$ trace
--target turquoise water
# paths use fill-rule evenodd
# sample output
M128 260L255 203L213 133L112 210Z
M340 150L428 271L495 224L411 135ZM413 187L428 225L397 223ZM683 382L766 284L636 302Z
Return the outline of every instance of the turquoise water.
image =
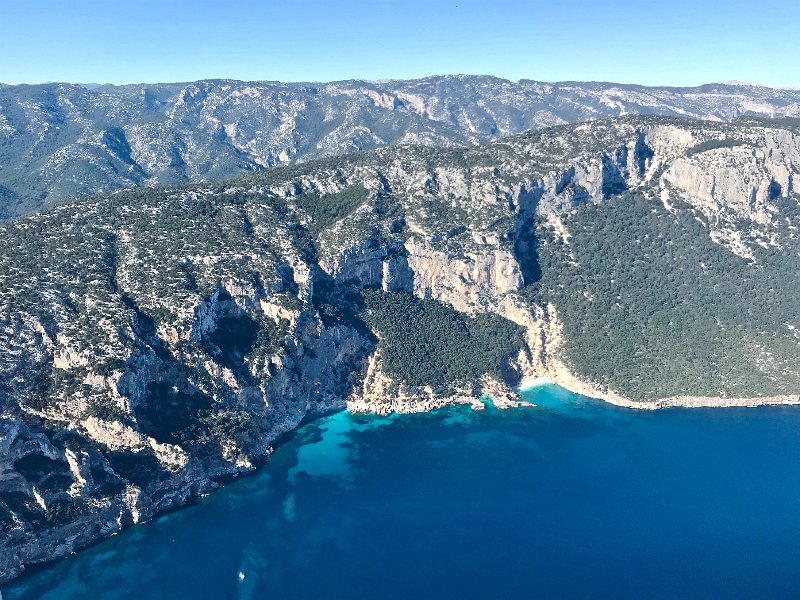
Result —
M623 410L576 396L552 385L523 392L526 397L544 408L499 411L489 403L483 412L457 406L429 414L383 418L338 414L307 425L276 451L263 471L230 485L189 508L133 528L3 590L3 599L234 598L369 598L604 597L615 598L800 597L800 407L648 411Z

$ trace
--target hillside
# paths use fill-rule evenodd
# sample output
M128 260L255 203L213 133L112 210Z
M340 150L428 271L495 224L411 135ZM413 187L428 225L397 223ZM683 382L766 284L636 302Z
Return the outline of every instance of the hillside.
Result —
M479 144L531 129L628 114L656 114L729 121L746 114L773 117L800 117L800 92L752 86L715 84L692 88L670 88L602 83L546 83L524 80L516 83L486 76L441 76L409 81L308 83L247 82L219 80L188 83L111 86L85 86L66 84L0 86L0 220L23 214L44 204L126 187L223 180L245 172L389 145L404 144L451 146Z
M541 129L479 146L438 149L422 145L384 148L247 174L227 182L120 191L62 204L0 225L0 582L18 574L24 565L55 558L213 489L233 475L250 471L270 453L270 444L309 416L345 407L379 412L427 410L450 403L471 403L488 393L501 405L515 403L514 388L523 380L542 376L635 406L739 402L795 402L800 391L800 196L800 132L795 120L715 122L656 116L629 116Z

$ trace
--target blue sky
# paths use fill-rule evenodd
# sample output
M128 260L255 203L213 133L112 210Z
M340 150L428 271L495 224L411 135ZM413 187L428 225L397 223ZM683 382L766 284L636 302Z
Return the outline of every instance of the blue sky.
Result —
M243 0L209 1L137 0L131 3L112 0L0 0L0 81L8 83L55 81L124 83L186 81L207 78L231 78L247 80L318 81L358 78L408 78L447 73L482 73L513 79L560 80L599 80L670 85L693 85L706 82L736 80L783 86L800 86L800 0L641 0L540 2L536 1L412 0Z

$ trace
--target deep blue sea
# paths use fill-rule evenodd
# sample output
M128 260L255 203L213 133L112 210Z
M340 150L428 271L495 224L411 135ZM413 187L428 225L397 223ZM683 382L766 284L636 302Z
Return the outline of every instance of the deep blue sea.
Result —
M406 598L800 598L800 407L781 407L640 411L618 408L577 396L553 385L522 392L543 408L475 411L458 406L427 414L381 418L340 413L306 425L278 449L260 472L230 485L190 507L133 528L3 589L3 599L163 599Z

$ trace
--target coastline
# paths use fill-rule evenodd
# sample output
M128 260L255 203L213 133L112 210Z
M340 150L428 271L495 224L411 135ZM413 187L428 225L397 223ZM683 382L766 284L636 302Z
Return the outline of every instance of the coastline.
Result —
M741 398L733 398L706 396L690 396L686 395L669 397L651 401L632 401L612 391L604 392L579 379L567 371L568 376L543 376L526 378L521 381L518 387L519 391L530 389L544 385L557 385L573 393L582 395L612 404L621 407L640 410L656 410L672 408L718 408L772 406L783 405L800 405L800 395L787 395Z
M657 410L671 408L713 408L800 405L800 395L773 396L750 398L734 398L691 396L675 396L652 401L632 401L612 391L602 391L574 376L563 364L559 364L552 374L524 377L515 390L492 378L485 378L477 388L484 395L491 397L493 407L501 410L516 408L536 408L536 404L519 398L518 392L546 385L557 385L571 392L624 408L640 410ZM370 402L364 398L350 399L341 405L332 405L323 410L308 415L294 427L277 436L269 445L270 450L264 458L281 445L298 429L308 423L342 411L380 416L391 414L406 414L428 412L457 404L468 405L475 411L485 410L486 406L474 388L461 390L460 394L444 397L427 388L428 395L403 394L389 403ZM38 563L27 563L25 568L13 577L2 582L3 587L23 580L57 563L69 559L69 554ZM155 511L150 517L136 524L145 523L168 513L180 510L198 501L197 496L167 508ZM107 535L100 536L70 554L82 551L103 541L107 538L131 527L126 526ZM264 463L259 460L253 469L231 476L230 481L253 476ZM227 482L221 481L219 486L223 488Z

